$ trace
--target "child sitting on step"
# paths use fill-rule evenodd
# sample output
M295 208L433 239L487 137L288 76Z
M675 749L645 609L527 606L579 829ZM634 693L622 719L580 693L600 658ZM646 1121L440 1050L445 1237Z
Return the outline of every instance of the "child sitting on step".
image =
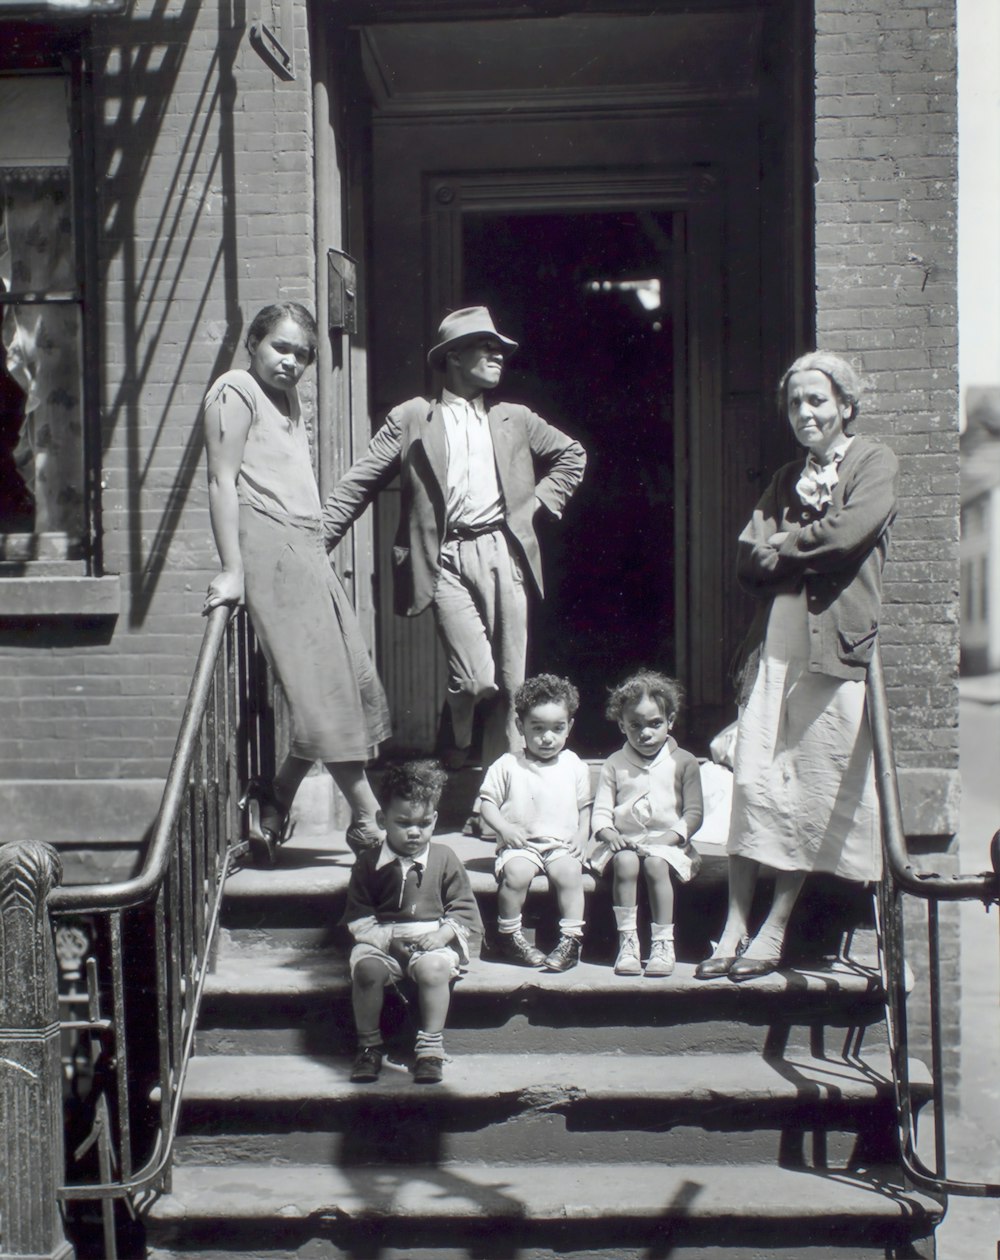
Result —
M675 967L673 928L674 891L672 877L687 883L701 864L690 840L703 820L703 801L698 761L691 753L679 748L670 733L681 703L680 684L661 674L646 670L637 672L611 691L606 712L626 737L625 745L606 760L599 775L592 817L592 833L596 842L589 865L600 874L612 865L613 905L619 936L619 949L614 969L618 975L669 976ZM637 894L640 869L644 876L649 897L652 941L648 960L643 970L637 935Z
M481 790L482 821L497 833L495 872L499 887L497 955L508 962L562 972L574 967L579 961L584 924L583 855L589 831L591 793L588 766L566 746L580 698L573 683L551 674L541 674L524 682L513 695L517 728L525 740L524 752L504 754L488 768ZM560 914L558 943L547 957L524 938L521 913L533 877L544 872L555 891Z
M380 1023L386 986L408 977L417 987L420 1018L412 1075L416 1083L437 1083L443 1076L443 1032L450 1002L450 984L468 963L470 937L483 931L479 911L465 868L451 847L430 842L437 819L437 807L447 776L438 763L422 759L388 767L378 789L378 826L386 832L381 846L361 852L351 872L344 919L356 943L351 950L352 1001L359 1048L351 1072L351 1082L373 1082L381 1071L383 1051Z

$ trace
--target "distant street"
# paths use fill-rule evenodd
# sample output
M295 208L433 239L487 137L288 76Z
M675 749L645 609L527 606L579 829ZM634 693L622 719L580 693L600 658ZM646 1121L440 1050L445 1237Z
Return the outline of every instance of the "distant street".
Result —
M962 1004L961 1021L962 1075L960 1113L949 1127L950 1170L951 1175L1000 1182L1000 937L997 908L988 913L978 903L961 907L961 946ZM961 866L964 873L989 869L989 840L1000 827L1000 702L982 703L964 697L971 691L985 696L992 690L980 686L966 689L964 681L960 718L962 801L960 825ZM971 1200L952 1197L944 1225L938 1235L938 1260L997 1260L1000 1231L1000 1200ZM1000 698L1000 678L992 691Z

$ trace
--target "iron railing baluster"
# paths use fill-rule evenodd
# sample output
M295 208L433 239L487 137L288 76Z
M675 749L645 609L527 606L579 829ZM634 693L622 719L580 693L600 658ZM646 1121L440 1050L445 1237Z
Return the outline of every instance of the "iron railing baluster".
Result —
M54 925L87 914L96 928L84 966L91 992L85 1020L65 1001L62 1027L87 1040L93 1068L94 1096L90 1099L91 1135L77 1146L80 1158L97 1142L97 1177L73 1170L58 1192L64 1202L102 1200L106 1255L116 1255L114 1200L121 1198L132 1213L145 1211L168 1186L183 1083L194 1040L197 1018L220 914L224 885L239 838L238 792L252 767L256 773L272 754L266 723L271 710L267 698L251 694L261 678L259 653L245 613L218 607L209 614L153 832L141 869L135 877L115 883L53 889L46 902ZM152 1129L143 1118L141 1136L134 1128L147 1103L155 1099ZM138 948L137 960L127 951Z
M867 708L872 735L875 770L880 807L885 870L879 891L879 930L887 1024L903 1167L914 1185L931 1193L1000 1198L1000 1183L963 1181L949 1177L944 1080L943 1035L941 1014L939 901L981 900L987 907L1000 903L1000 835L994 835L990 849L993 871L949 876L917 869L910 861L903 822L887 694L880 651L876 644L867 679ZM910 1043L906 1017L906 953L901 901L904 894L926 902L928 923L928 959L932 1090L931 1103L934 1127L934 1169L928 1168L917 1151L916 1114L908 1069Z

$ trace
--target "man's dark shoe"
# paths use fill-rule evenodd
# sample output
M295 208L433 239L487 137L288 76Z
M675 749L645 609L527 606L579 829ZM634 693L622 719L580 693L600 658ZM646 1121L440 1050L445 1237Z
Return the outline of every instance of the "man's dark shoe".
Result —
M428 1084L441 1083L443 1076L443 1061L441 1057L429 1055L421 1055L416 1057L413 1069L413 1075L414 1083L421 1084Z
M557 972L564 972L576 966L580 962L581 942L578 938L563 935L560 938L556 946L548 956L543 959L545 970Z
M360 1049L355 1058L349 1079L353 1083L369 1083L377 1080L381 1072L383 1053L381 1047L367 1046Z
M501 933L497 934L495 952L501 960L519 965L534 967L540 967L547 961L544 953L530 944L520 931L512 933Z

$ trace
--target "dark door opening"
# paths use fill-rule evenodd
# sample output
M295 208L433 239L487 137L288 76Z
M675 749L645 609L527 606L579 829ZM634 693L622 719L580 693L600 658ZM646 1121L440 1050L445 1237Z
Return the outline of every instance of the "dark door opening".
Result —
M676 673L674 516L675 312L673 213L623 210L615 213L469 214L463 216L463 300L490 306L499 325L522 343L507 368L501 390L503 398L524 403L580 440L588 451L587 478L560 522L539 521L547 595L532 614L529 671L549 670L570 677L581 690L581 703L573 743L581 754L604 754L614 746L619 734L603 716L608 688L641 665Z

